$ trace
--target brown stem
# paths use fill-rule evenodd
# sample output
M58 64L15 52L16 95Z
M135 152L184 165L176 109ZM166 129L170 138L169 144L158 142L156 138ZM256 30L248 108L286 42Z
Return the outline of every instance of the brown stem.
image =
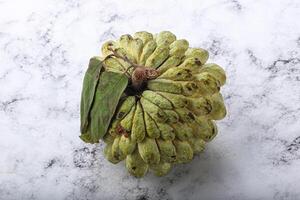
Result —
M154 68L148 67L134 63L125 56L120 55L120 54L113 49L111 48L109 48L110 52L111 50L113 54L109 55L110 57L113 56L117 58L119 58L130 64L130 67L127 68L124 73L128 74L128 70L131 68L134 68L133 72L131 76L132 86L137 90L139 90L144 82L155 78L159 76L159 71Z
M152 68L146 67L136 67L133 72L131 76L132 84L133 87L137 90L139 90L144 82L148 80L150 80L156 78L159 74L157 70Z

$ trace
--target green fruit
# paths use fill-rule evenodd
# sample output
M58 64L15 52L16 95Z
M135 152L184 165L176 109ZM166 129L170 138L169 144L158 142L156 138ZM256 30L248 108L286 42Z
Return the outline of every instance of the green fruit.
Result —
M197 96L200 89L197 81L181 81L182 89L182 93L187 96Z
M223 119L226 115L226 107L225 107L222 95L220 93L216 93L209 97L211 104L212 109L210 113L209 112L209 116L211 119L218 120Z
M149 101L150 101L154 104L163 109L172 109L173 107L171 102L157 93L153 91L149 90L145 90L142 94L143 97Z
M120 162L120 160L116 159L112 154L112 144L107 144L104 149L104 155L106 159L110 162L114 164L116 164Z
M118 40L105 42L101 48L102 56L94 57L95 62L90 62L87 72L84 78L84 89L82 95L81 112L81 139L86 142L97 142L98 138L105 142L104 155L107 160L115 164L125 159L125 165L129 173L136 177L143 177L149 170L158 176L163 176L170 172L173 165L183 163L188 163L193 159L194 155L203 151L206 143L212 140L217 134L218 130L214 120L223 119L227 113L224 101L219 89L226 83L226 76L225 71L215 63L205 64L209 56L208 51L200 48L191 48L187 40L179 38L169 31L163 31L154 35L145 31L139 31L132 36L128 34L122 35ZM116 78L102 78L108 73ZM102 128L98 137L96 130Z
M136 106L135 104L134 107L133 105L130 111L120 122L121 127L122 127L128 132L130 132L132 127L133 118L135 114Z
M132 55L128 54L130 53L128 52L124 49L119 47L115 49L114 49L116 53L120 55L121 56L128 58L128 60L132 61L130 62L135 62L135 60ZM131 66L131 64L127 62L123 59L119 58L116 57L116 58L126 70L127 69ZM124 72L122 69L122 73Z
M119 146L120 138L122 137L118 136L114 139L114 141L111 148L111 153L113 158L117 160L124 160L126 156L126 155L121 152Z
M105 57L111 54L112 53L111 49L115 49L117 47L117 43L114 41L108 41L103 44L101 49L103 57Z
M194 154L202 152L205 148L205 146L206 142L203 139L199 138L192 138L194 139L189 139L188 141L191 146L193 150Z
M204 73L198 74L195 76L197 80L196 84L198 89L196 94L193 95L195 96L201 96L199 95L205 96L214 94L220 91L220 85L219 83L213 76L206 72L202 72Z
M200 60L198 58L192 57L188 57L190 58L186 58L178 67L179 68L191 70L193 72L198 72L201 68L202 64Z
M120 138L119 143L119 149L121 153L121 154L126 155L128 155L132 153L135 149L136 145L136 141L131 138L124 135L123 134Z
M123 119L131 110L135 105L136 101L134 96L130 96L126 98L122 103L117 113L116 118L117 119Z
M177 81L184 81L191 80L193 79L193 75L192 71L188 69L176 68L171 68L158 77L158 79L167 79Z
M149 114L155 121L160 122L166 122L168 118L168 117L164 111L156 105L146 99L142 97L140 101L145 112Z
M173 142L175 146L176 150L177 157L176 162L179 163L186 163L190 162L193 158L193 150L189 143L187 141L183 141L177 140L175 139Z
M143 44L141 40L139 39L132 39L134 38L130 35L126 34L127 35L122 35L119 40L119 46L126 51L122 53L124 54L122 55L126 55L132 62L136 63L142 50L143 46Z
M157 46L156 42L153 40L149 40L151 41L147 42L143 48L141 55L140 54L139 64L143 65L147 62L146 61L152 53L153 53Z
M186 122L194 122L196 117L195 116L191 111L186 108L176 108L175 110L176 112L179 116L181 121Z
M158 67L168 58L169 54L169 50L168 46L158 46L154 51L148 58L145 63L146 68L147 67L156 68Z
M162 139L167 140L173 140L175 138L175 134L174 130L169 124L163 123L157 123L157 125L160 131L160 135Z
M190 127L189 127L187 123L175 123L177 124L173 124L172 127L173 127L175 131L176 137L177 138L182 141L188 140L192 138L193 138L193 129Z
M181 94L182 92L182 86L180 82L172 81L173 80L159 79L156 79L148 81L147 86L148 89L155 91L166 92L170 93Z
M146 137L143 141L138 143L138 148L139 154L140 154L142 159L143 159L145 163L150 164L158 164L160 160L160 155L155 139L148 138Z
M198 132L195 132L196 136L202 139L207 142L211 141L217 134L218 131L215 122L204 117L197 117L196 119L198 126Z
M157 139L156 141L159 148L160 153L161 157L161 160L167 162L172 163L176 161L176 149L172 142L172 140Z
M173 56L183 56L186 51L188 48L189 44L187 40L181 39L182 40L177 40L170 44L170 55Z
M189 108L192 112L198 116L201 116L210 114L212 110L212 102L207 99L203 97L199 97L197 98L190 98L188 99L189 103Z
M208 59L209 55L208 51L205 50L200 48L188 48L186 52L185 53L186 58L197 58L201 63L201 65L205 64Z
M162 73L166 71L171 68L175 67L181 63L182 57L180 56L171 56L168 58L161 64L163 65L160 65L157 69Z
M130 52L133 57L135 58L136 62L138 62L143 49L143 44L142 40L137 38L138 39L133 39L130 45L130 47L131 47L129 52Z
M137 38L141 39L144 45L151 40L153 40L153 35L151 33L144 31L139 31L141 32L136 32L134 35L135 38Z
M156 92L159 94L170 101L175 108L179 108L188 107L189 102L187 98L188 97L184 97L186 96L171 93L163 92Z
M203 65L203 66L199 72L202 73L202 72L206 72L213 76L216 80L218 80L221 86L223 86L225 84L226 80L226 76L225 72L219 65L212 63L208 64Z
M168 46L176 40L176 36L172 33L168 31L163 31L161 32L155 36L156 42L158 46Z
M137 150L130 154L126 157L126 162L125 160L126 167L129 173L136 177L142 177L147 173L149 166L144 162L139 153L138 150Z
M179 120L180 119L178 115L175 111L171 110L164 110L164 111L168 117L167 123L177 123Z
M157 125L154 120L148 113L144 112L145 125L146 127L147 136L151 138L159 138L160 136L160 130L159 130Z
M137 105L137 106L133 120L132 125L131 138L135 141L140 142L144 139L146 134L145 133L146 129L145 128L144 118L144 114L141 106L139 102Z
M109 135L111 135L114 139L118 134L116 131L116 130L120 123L119 120L116 120L112 122L111 127L110 126L108 133L109 131ZM107 133L106 135L108 135Z

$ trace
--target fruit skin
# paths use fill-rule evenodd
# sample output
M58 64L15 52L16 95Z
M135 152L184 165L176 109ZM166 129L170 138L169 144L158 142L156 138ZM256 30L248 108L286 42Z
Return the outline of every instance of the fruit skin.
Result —
M212 104L213 104L211 100L204 97L201 97L197 98L188 98L189 104L188 108L196 115L199 116L207 115L211 114L213 107L212 109Z
M159 33L155 36L155 39L158 46L168 46L176 40L176 36L172 33L169 31L163 31Z
M138 38L141 39L144 45L151 40L153 40L153 35L151 33L144 31L139 31L141 32L137 32L134 34L134 38Z
M176 137L177 138L182 141L188 140L192 138L193 138L193 129L190 127L189 127L187 123L175 123L177 124L173 124L172 127L173 127L175 131Z
M173 110L164 110L164 111L168 117L167 122L167 123L171 124L178 123L178 122L180 119L178 114Z
M180 108L187 107L189 103L188 98L186 96L182 95L175 94L171 93L163 92L156 92L159 94L170 101L174 107L175 108Z
M186 58L196 58L200 61L202 65L205 64L208 59L209 55L208 51L205 50L200 48L188 48L186 52L185 53Z
M219 82L222 87L226 82L226 74L224 70L218 65L213 63L210 63L208 64L203 65L200 71L199 71L200 73L205 72L206 72L215 77Z
M170 56L180 56L184 55L184 54L188 48L189 44L187 40L183 39L179 40L177 40L170 44Z
M173 128L169 124L163 123L157 123L158 127L158 128L160 131L160 137L165 140L174 140L175 136L175 133Z
M166 62L161 63L163 64L161 65L157 68L160 72L161 73L162 73L175 66L179 65L182 59L182 56L172 56L168 58L164 61Z
M144 112L145 125L146 127L147 136L151 138L159 138L160 136L160 130L159 130L157 125L155 121L151 117L148 113Z
M160 151L161 156L161 160L167 162L172 163L176 161L176 149L172 142L172 140L157 139L156 141Z
M179 163L187 163L193 159L193 150L189 143L186 141L174 140L173 142L175 146L176 150L177 156L176 162Z
M132 36L127 34L121 36L119 40L105 42L102 47L103 62L105 70L117 73L125 73L132 78L130 84L134 82L133 77L136 73L134 65L156 69L158 75L143 82L141 90L135 93L127 91L123 94L109 127L108 133L104 136L103 140L106 144L104 151L106 159L115 164L125 159L125 165L129 173L136 177L143 177L148 171L152 171L156 176L163 176L170 172L172 165L191 162L195 154L203 152L206 143L212 140L217 134L218 130L214 120L223 119L227 113L223 98L220 92L221 87L226 83L226 72L216 64L207 62L209 54L206 50L199 48L190 48L187 39L177 39L175 35L167 30L154 35L145 31L139 31ZM119 56L114 56L116 52Z
M168 117L164 111L156 105L151 102L148 100L142 97L140 100L141 104L143 108L144 112L148 113L156 122L166 122L168 118Z
M121 161L117 159L113 156L112 151L112 144L107 144L104 149L104 155L106 159L110 162L114 164L116 164Z
M122 150L121 152L119 146L120 138L122 137L118 136L114 139L114 141L111 148L111 153L114 159L119 160L124 160L126 156L126 155L122 153Z
M212 119L216 120L220 120L224 118L225 117L227 113L225 105L223 99L222 95L220 93L216 93L211 96L210 97L211 105L212 109L210 113L209 112L209 117Z
M158 46L148 58L145 63L146 68L147 67L156 68L160 66L163 62L164 61L168 58L169 54L169 48L163 45L162 46Z
M195 154L196 153L200 153L205 149L205 145L206 143L203 139L199 138L192 138L194 139L189 139L188 141L192 148Z
M150 55L153 53L157 46L156 42L153 40L149 40L151 41L147 42L143 48L142 52L139 59L139 64L144 65L145 65L146 62Z
M105 42L102 46L101 50L103 58L104 57L105 57L111 54L112 53L110 49L111 48L116 48L117 44L115 41L110 41L112 40Z
M122 103L117 112L116 119L123 119L131 110L133 106L134 108L136 101L134 96L130 96L126 98Z
M136 151L135 151L131 154L127 155L125 163L127 169L129 173L136 177L142 177L147 173L149 166L148 164L144 162L139 153L137 149Z
M182 94L182 86L180 82L176 82L171 80L163 79L154 79L156 80L151 80L147 82L147 87L151 90L155 91L166 92L178 94Z
M135 150L136 146L136 141L133 139L127 136L123 135L120 137L119 144L119 149L121 153L121 154L125 155L129 155L130 154Z
M153 103L154 104L163 109L172 109L173 107L171 102L157 93L153 91L149 90L147 90L143 92L142 96Z
M150 164L158 164L160 160L160 155L155 139L148 138L146 137L142 142L138 143L138 148L139 154L140 154L142 159L143 159L145 163Z
M175 81L182 81L193 80L194 78L191 70L187 69L177 68L170 68L158 77L158 78L167 79Z
M139 102L138 101L137 106L133 119L132 123L132 127L131 136L132 140L137 141L138 143L143 141L145 137L146 133L144 132L146 131L145 126L143 112L142 108Z
M198 126L197 125L198 131L193 133L197 134L195 136L200 138L207 142L211 141L216 135L217 135L218 131L216 124L211 120L204 117L197 117L196 119Z
M195 73L199 71L201 69L202 65L201 61L197 58L193 57L189 57L185 59L178 67L178 68L187 69L188 69Z
M131 132L132 125L133 119L135 113L136 107L136 105L135 105L131 108L130 112L120 121L121 128L122 127L126 130L124 131ZM117 122L117 124L116 127L118 124Z

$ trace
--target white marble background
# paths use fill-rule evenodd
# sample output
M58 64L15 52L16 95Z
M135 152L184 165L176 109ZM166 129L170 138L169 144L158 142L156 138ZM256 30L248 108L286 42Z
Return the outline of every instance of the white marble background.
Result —
M154 199L171 200L199 199L204 200L261 200L265 199L286 200L300 200L300 22L300 0L213 0L191 1L133 0L129 1L107 0L0 0L0 200L19 199L52 199L129 199L150 200ZM175 167L167 177L159 178L149 175L140 180L129 176L122 163L115 166L103 159L102 146L87 145L79 140L79 104L82 80L90 56L99 54L100 45L106 40L115 38L125 33L133 33L140 30L158 32L162 30L170 30L180 38L188 38L191 46L207 48L210 53L210 61L218 63L226 69L228 76L227 85L222 89L228 109L228 116L218 123L220 132L214 141L209 144L205 152L194 159L192 163Z

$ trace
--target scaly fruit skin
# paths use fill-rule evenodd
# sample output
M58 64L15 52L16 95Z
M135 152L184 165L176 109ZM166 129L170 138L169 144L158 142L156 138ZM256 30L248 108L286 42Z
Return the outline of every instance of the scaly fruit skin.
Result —
M158 164L160 160L160 155L159 150L157 146L156 141L155 139L147 138L145 138L142 142L138 143L138 149L139 153L144 161L145 163L152 164Z
M190 162L193 158L193 150L190 144L186 141L174 140L174 144L176 149L177 157L176 162L179 163L186 163Z
M137 150L130 154L126 157L126 162L125 160L126 167L130 174L137 177L142 177L147 173L149 166L148 164L144 162L139 153L138 150Z
M139 102L138 101L137 106L132 123L132 127L131 136L132 140L137 141L138 143L143 141L145 137L146 133L145 125L144 120L144 116L142 108Z
M176 156L177 158L176 150L174 144L173 145L171 138L170 140L158 139L156 141L158 145L160 152L161 156L161 160L167 162L172 163L176 161Z
M149 90L145 90L142 95L145 98L155 104L159 107L163 109L172 109L173 107L171 102L165 98L153 91Z
M157 125L153 118L147 113L145 111L144 114L145 124L146 128L147 136L151 138L159 138L160 136L160 130L159 130Z
M133 139L127 136L123 135L120 137L119 144L119 149L122 155L128 155L130 154L135 150L136 146L136 141Z
M155 68L159 67L168 57L169 55L169 48L163 45L162 46L158 46L154 51L148 58L145 64L146 67L150 67Z
M137 177L143 177L149 170L158 176L163 176L170 172L173 165L190 162L194 156L205 149L205 144L213 139L217 134L218 130L215 121L225 118L227 112L220 89L226 82L226 73L219 65L212 63L206 63L209 56L208 51L200 48L190 48L187 40L177 39L175 35L167 30L154 35L145 31L139 31L132 36L127 34L122 36L116 41L106 41L101 48L104 70L119 73L125 73L130 79L128 86L121 98L110 124L108 132L102 139L106 143L104 153L107 160L115 164L123 160L129 173ZM136 86L134 81L139 80L138 70L144 69L155 71L156 75L145 80Z

